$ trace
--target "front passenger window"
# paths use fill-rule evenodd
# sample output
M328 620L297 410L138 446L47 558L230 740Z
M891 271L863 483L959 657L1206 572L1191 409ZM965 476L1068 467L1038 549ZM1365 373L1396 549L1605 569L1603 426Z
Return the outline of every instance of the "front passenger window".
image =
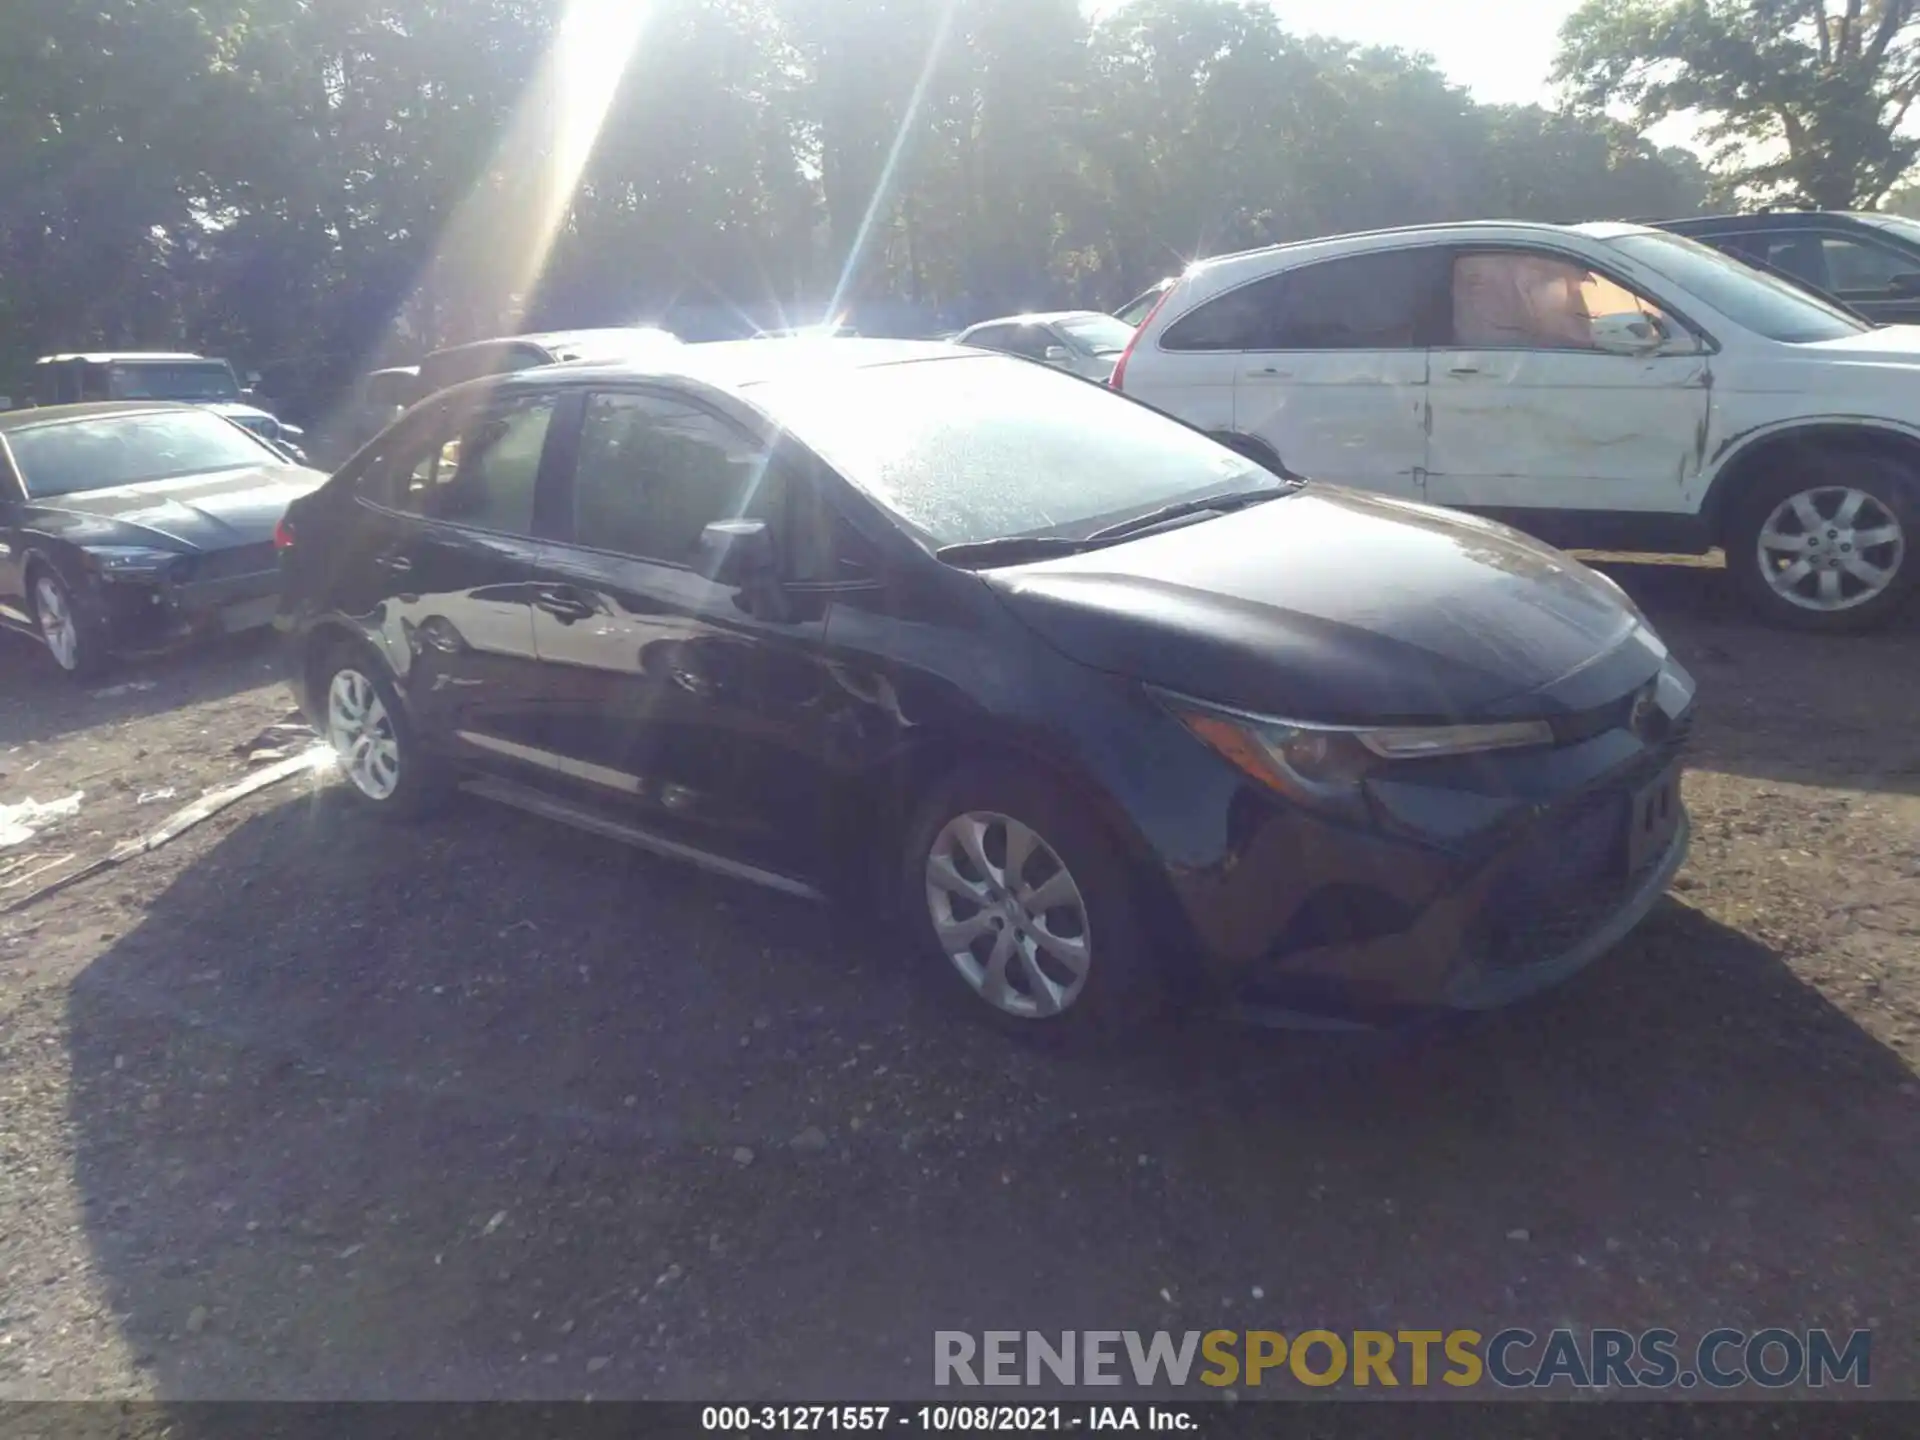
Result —
M1604 275L1568 258L1540 253L1514 250L1459 255L1453 263L1453 344L1467 349L1554 349L1636 353L1658 349L1667 337L1682 337L1685 333L1656 305Z
M749 436L699 408L667 397L636 394L599 394L588 399L574 483L574 539L580 544L633 557L686 566L696 560L702 532L712 522L740 518L774 519L778 512L776 488L764 448Z

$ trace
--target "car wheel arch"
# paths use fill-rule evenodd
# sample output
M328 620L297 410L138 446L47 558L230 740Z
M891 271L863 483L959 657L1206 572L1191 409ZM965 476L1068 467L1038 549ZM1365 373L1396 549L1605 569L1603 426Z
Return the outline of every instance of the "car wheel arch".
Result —
M316 621L305 633L302 671L312 703L316 710L324 709L326 698L323 688L333 666L345 655L356 654L366 657L380 668L403 702L407 699L403 685L381 646L362 629L342 619L333 618Z
M1742 497L1751 486L1802 449L1869 451L1901 461L1920 481L1920 433L1888 424L1861 421L1821 420L1793 424L1748 437L1716 467L1700 510L1714 544L1724 544Z
M863 797L878 804L864 815L883 814L886 821L877 829L874 862L887 867L897 865L908 827L936 786L970 769L999 767L1036 772L1085 803L1100 830L1113 841L1138 885L1140 911L1158 946L1177 946L1181 932L1178 905L1145 840L1107 793L1074 763L1045 746L1010 737L987 740L948 733L936 733L922 737L871 778L870 784L882 790Z

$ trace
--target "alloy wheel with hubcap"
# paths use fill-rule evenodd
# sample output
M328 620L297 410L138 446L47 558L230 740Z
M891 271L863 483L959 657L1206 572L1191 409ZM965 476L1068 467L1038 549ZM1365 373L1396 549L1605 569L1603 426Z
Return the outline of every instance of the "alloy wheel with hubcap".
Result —
M373 680L357 669L345 666L332 674L327 693L327 738L339 757L344 773L357 790L369 799L380 803L392 797L401 777L401 748L393 720Z
M1020 1019L1043 1019L1061 1014L1078 1000L1088 981L1094 955L1087 900L1057 851L1034 829L1014 817L992 811L968 811L952 817L935 835L925 863L925 894L934 934L963 981L995 1010Z
M56 663L66 672L75 673L81 668L82 660L80 631L70 600L61 584L51 576L42 575L35 582L34 593L35 614L43 640Z
M1805 610L1827 614L1851 610L1882 597L1899 577L1905 558L1905 535L1901 520L1891 507L1866 490L1846 485L1825 485L1801 490L1782 499L1761 524L1757 539L1757 562L1766 584L1780 600Z

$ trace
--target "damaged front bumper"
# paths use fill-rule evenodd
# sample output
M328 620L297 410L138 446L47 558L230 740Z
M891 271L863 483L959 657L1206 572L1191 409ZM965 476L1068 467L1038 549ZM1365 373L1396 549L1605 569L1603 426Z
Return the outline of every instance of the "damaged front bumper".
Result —
M282 579L271 543L193 556L181 556L159 570L133 573L107 573L99 576L98 592L116 648L127 650L162 649L206 633L236 633L271 625L278 608Z

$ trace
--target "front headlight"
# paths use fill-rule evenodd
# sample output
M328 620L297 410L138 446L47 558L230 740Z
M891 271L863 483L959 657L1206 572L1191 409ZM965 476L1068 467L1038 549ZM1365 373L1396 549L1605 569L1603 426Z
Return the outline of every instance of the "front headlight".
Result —
M1160 698L1191 733L1248 776L1298 803L1353 816L1365 810L1360 785L1369 772L1385 763L1478 753L1552 743L1552 726L1542 720L1422 727L1322 727L1238 712L1164 694Z
M145 547L115 546L89 546L83 548L82 554L95 569L107 574L131 576L154 575L164 571L181 557L178 553Z
M1597 568L1589 566L1590 571L1611 590L1630 614L1643 625L1647 623L1646 618L1635 600L1612 576Z

